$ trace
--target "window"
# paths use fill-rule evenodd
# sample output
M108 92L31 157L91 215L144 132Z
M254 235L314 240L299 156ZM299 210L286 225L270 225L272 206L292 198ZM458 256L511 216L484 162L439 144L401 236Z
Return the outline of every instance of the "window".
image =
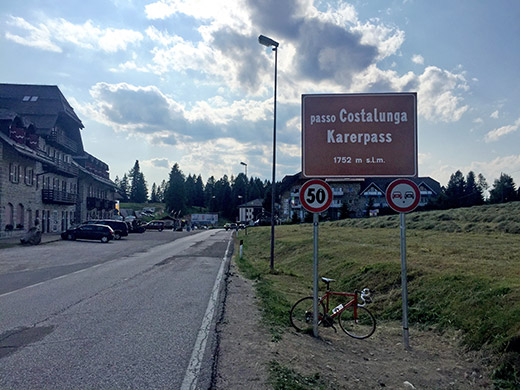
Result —
M34 184L34 172L33 168L29 167L26 167L25 170L25 184L29 186L33 186Z
M14 163L10 163L9 168L9 180L13 183L19 183L20 170L20 166L19 165Z
M25 102L29 101L31 98L31 96L27 96L27 95L23 97L22 101Z

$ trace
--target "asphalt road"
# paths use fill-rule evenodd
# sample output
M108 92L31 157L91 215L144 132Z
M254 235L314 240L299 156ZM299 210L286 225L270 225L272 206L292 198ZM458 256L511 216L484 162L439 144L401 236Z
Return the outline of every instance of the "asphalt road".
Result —
M85 241L61 241L38 246L5 249L0 252L0 331L0 389L184 389L208 388L210 381L213 358L215 313L220 300L218 294L226 264L232 250L231 233L220 230L211 230L188 235L174 232L147 232L107 244Z

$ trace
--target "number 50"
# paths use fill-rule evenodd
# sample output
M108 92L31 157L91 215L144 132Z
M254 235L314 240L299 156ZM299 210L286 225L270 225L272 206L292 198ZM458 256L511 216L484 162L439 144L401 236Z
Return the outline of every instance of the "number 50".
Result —
M316 202L316 201L320 204L324 204L326 197L326 191L322 188L321 187L317 189L313 187L310 187L307 191L306 197L306 201L310 204L312 204Z

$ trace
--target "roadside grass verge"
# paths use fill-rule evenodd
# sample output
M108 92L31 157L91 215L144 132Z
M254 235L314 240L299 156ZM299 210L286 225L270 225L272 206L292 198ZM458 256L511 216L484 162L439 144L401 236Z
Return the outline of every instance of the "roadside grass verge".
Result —
M273 360L269 363L270 383L273 387L274 390L326 390L328 387L325 381L321 380L319 373L309 376L303 376L288 367L284 366Z
M499 389L520 388L520 241L518 235L504 232L502 226L520 223L520 202L511 204L475 207L457 210L413 213L407 215L407 248L409 303L409 320L412 325L440 331L451 329L461 330L465 347L476 350L484 350L493 357L495 386ZM331 286L336 290L349 291L368 287L373 291L374 303L370 306L379 321L401 321L400 244L398 217L392 216L360 220L349 220L319 224L319 275L337 279ZM247 236L240 235L244 242L244 256L238 263L241 270L255 281L262 304L264 319L278 338L289 325L288 315L291 305L300 297L312 294L312 224L282 226L276 227L275 260L275 273L269 271L270 243L270 229L261 227L249 230ZM430 229L436 218L453 222L458 226L463 223L474 224L470 231L442 227ZM396 219L395 226L373 227L391 222Z

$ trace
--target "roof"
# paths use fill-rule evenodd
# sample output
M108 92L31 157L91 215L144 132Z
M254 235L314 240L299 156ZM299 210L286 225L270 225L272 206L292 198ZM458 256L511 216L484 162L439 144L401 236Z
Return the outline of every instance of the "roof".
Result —
M81 121L63 95L57 86L49 85L40 85L8 84L0 83L0 108L8 109L30 119L38 128L45 129L53 128L60 114L64 114L76 124L79 129L84 127Z
M392 178L366 178L364 182L361 185L361 189L360 194L362 194L369 188L373 185L376 185L384 194L388 185L393 181L401 177L394 177ZM438 194L441 192L441 188L440 183L433 179L429 177L411 177L407 179L412 181L418 186L424 185L430 189L434 194Z
M238 206L239 208L256 207L263 207L263 200L261 199L256 199L243 204Z

